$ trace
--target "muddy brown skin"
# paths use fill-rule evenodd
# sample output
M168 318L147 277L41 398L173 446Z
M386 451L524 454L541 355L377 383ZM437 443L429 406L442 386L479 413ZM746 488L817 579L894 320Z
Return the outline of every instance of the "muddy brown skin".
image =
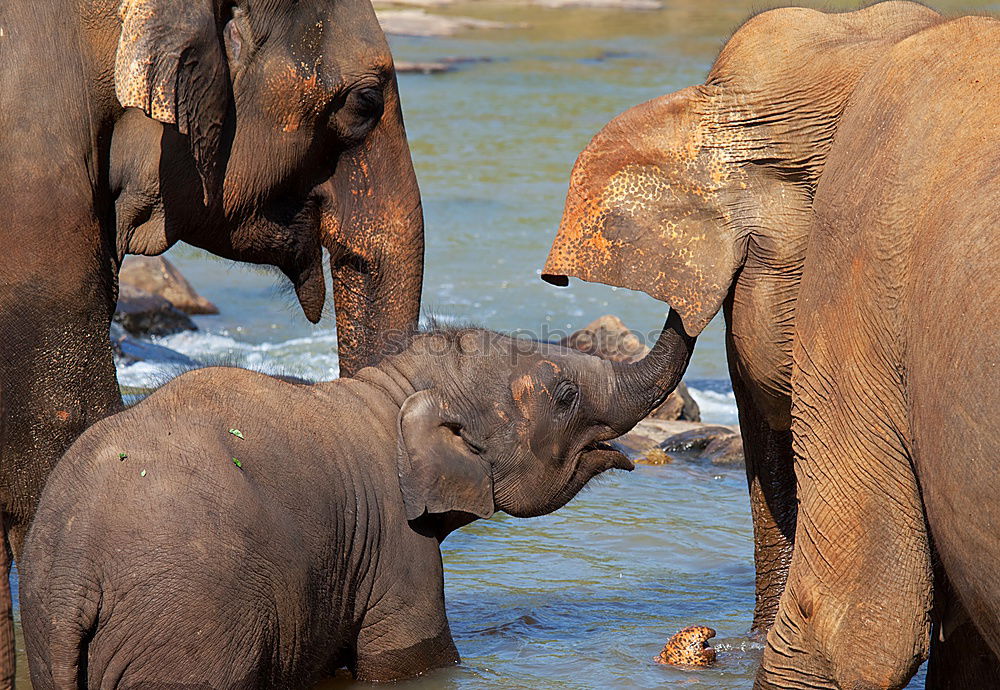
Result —
M580 155L573 170L563 218L542 276L553 283L566 284L568 276L643 291L671 305L680 314L686 334L696 337L720 309L725 313L729 367L740 416L755 536L756 596L753 630L765 632L774 619L792 555L797 505L791 434L791 376L797 293L810 239L813 197L844 105L866 69L906 37L940 20L938 13L914 2L885 2L855 12L827 13L801 8L785 8L761 13L748 21L729 40L703 83L634 107L611 121Z
M707 641L716 635L716 630L705 626L689 626L676 633L667 643L661 653L655 659L656 663L671 665L699 667L710 666L716 662L716 650L708 645Z
M619 366L571 349L509 338L474 329L417 335L405 350L349 378L307 387L238 369L212 368L184 374L136 406L93 425L73 446L48 481L26 544L21 593L22 617L34 689L90 687L304 688L344 665L360 680L389 681L458 661L445 614L440 542L451 530L499 510L520 518L546 514L564 505L595 475L612 468L631 469L632 463L604 442L629 429L651 409L620 402L640 396L649 385L645 367L682 371L691 349L672 364L658 358L679 355L670 323L646 362Z
M47 474L58 457L88 425L122 408L107 333L115 305L118 269L125 253L159 254L180 239L231 259L275 266L291 280L306 317L318 321L325 303L322 248L330 250L343 372L350 373L376 360L386 348L385 333L415 328L419 306L423 250L421 203L405 139L391 57L368 0L317 3L267 2L230 4L211 0L89 0L85 2L0 0L2 68L0 74L0 205L0 435L0 524L16 557ZM0 624L0 689L11 685L12 628ZM8 559L0 558L0 621L9 616Z
M929 652L928 688L1000 688L1000 591L996 586L1000 539L992 526L1000 523L1000 440L991 425L1000 407L998 332L1000 328L1000 288L994 268L1000 265L1000 121L1000 20L969 16L941 23L900 42L864 75L844 113L815 198L815 229L802 281L794 357L793 420L800 505L796 547L776 622L769 634L756 688L903 688Z

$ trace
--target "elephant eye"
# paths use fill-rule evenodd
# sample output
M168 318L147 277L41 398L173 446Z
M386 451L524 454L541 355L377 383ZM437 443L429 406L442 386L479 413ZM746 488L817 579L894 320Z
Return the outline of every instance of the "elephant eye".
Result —
M579 388L575 382L567 380L562 380L557 386L553 397L556 405L561 408L567 409L573 406L579 397Z
M366 86L353 89L348 93L342 106L336 116L339 133L349 143L357 142L370 132L382 117L384 106L384 97L381 87Z

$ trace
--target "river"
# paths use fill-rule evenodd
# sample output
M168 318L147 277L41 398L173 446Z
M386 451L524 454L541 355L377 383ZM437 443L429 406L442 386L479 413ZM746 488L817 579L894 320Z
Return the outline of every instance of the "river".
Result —
M396 60L423 61L447 57L476 58L443 75L400 75L402 103L425 210L428 245L423 309L429 315L549 338L579 328L604 313L614 313L641 333L654 333L662 322L666 307L642 294L574 281L568 289L546 285L538 276L559 221L570 170L577 154L604 123L633 104L701 81L726 37L760 4L747 1L669 0L661 11L632 12L592 9L549 9L521 4L459 3L433 11L507 22L513 28L466 32L447 38L391 37ZM446 595L452 628L463 662L399 685L406 688L568 688L619 687L750 688L762 646L747 637L753 605L752 533L743 470L674 464L602 476L571 503L553 515L527 520L500 515L464 528L445 540ZM220 306L221 315L195 318L202 330L161 339L161 343L206 362L224 362L324 379L337 375L332 306L319 326L309 326L279 275L221 260L182 245L167 253L200 292ZM736 412L726 368L721 319L717 318L700 338L686 378L707 422L736 423ZM654 664L653 658L673 632L689 624L707 624L718 630L719 665L706 670L685 670ZM169 378L170 371L153 363L119 367L123 385L147 387ZM963 0L935 4L947 10L1000 11L998 3ZM844 2L806 3L815 6L850 7ZM341 678L323 687L345 687L351 681ZM924 686L920 675L909 687Z

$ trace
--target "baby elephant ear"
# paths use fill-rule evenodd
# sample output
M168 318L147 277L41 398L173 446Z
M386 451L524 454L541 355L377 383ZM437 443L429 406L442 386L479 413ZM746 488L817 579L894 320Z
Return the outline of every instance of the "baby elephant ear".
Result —
M221 188L221 167L219 157L223 125L229 106L229 74L213 0L123 0L118 11L122 24L115 61L115 86L118 99L123 107L137 107L157 121L176 125L181 134L189 135L192 153L203 184L206 205Z
M425 514L438 514L456 511L471 514L483 518L491 516L494 510L492 468L488 462L470 449L457 432L458 426L444 418L440 405L431 391L424 391L411 395L402 405L398 420L398 454L397 465L407 520L413 520Z

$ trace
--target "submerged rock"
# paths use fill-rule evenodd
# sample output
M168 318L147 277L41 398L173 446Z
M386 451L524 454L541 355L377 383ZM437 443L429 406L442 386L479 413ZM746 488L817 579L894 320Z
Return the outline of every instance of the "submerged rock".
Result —
M185 367L194 367L199 366L197 362L183 354L162 346L140 340L130 335L120 323L112 322L110 330L110 338L115 357L125 364L130 364L142 361L155 361Z
M742 441L740 434L729 427L716 425L705 425L669 437L658 445L663 452L670 454L687 453L696 453L699 460L704 460L716 465L742 465L744 461Z
M663 465L679 460L706 463L719 466L741 466L744 461L742 442L738 427L704 424L695 422L646 419L638 423L634 429L615 441L626 455L637 464Z
M713 665L716 660L716 650L708 645L707 641L716 635L716 631L706 626L689 626L676 633L667 643L660 654L655 659L656 663L685 666L703 667Z
M187 330L197 330L196 326L189 316L175 307L164 297L142 290L131 285L119 285L119 294L114 317L114 321L119 324L132 335L167 335Z
M396 61L394 66L397 74L415 73L420 74L437 74L451 71L455 69L454 64L438 61L413 62L401 61Z
M128 256L125 260L119 274L119 285L127 285L164 298L179 310L189 314L218 314L218 308L211 302L198 294L176 267L163 257Z
M616 315L604 315L562 340L560 344L612 361L631 363L640 360L649 352L649 348L644 345ZM691 396L685 384L681 382L662 404L648 416L654 419L700 421L700 410L696 402Z
M405 61L395 61L395 72L400 73L436 74L454 71L460 66L477 63L492 62L494 58L488 57L446 57L435 60L411 62Z

